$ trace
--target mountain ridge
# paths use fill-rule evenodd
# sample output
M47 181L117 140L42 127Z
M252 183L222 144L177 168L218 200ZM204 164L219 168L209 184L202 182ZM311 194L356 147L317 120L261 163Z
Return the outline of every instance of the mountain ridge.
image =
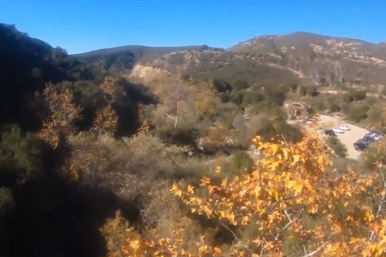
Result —
M75 54L72 54L72 56L80 57L84 57L95 54L108 54L109 52L114 53L116 53L122 51L138 50L141 49L156 50L173 51L178 50L199 49L204 49L209 48L214 49L225 50L224 48L214 47L209 46L205 44L201 45L197 45L175 46L160 46L138 45L126 45L108 48L103 48Z
M317 85L342 83L346 81L352 84L386 84L386 53L384 44L376 44L359 39L323 35L300 31L282 35L261 35L239 43L225 49L206 46L174 47L163 47L129 46L109 49L86 54L87 61L102 63L106 69L120 70L124 72L131 72L138 63L147 71L144 73L137 69L135 74L147 74L152 70L163 70L170 73L175 72L177 66L184 67L184 73L194 77L208 78L213 77L232 80L238 77L251 83L288 83L300 80L305 84L313 84ZM279 72L290 72L280 80L270 80L265 76L261 77L264 72L280 77ZM125 57L128 64L123 70L121 65L114 65L122 62ZM78 55L82 59L86 55ZM104 54L110 51L114 54ZM114 61L120 58L119 62ZM119 51L123 49L128 51Z
M79 53L71 54L72 56L83 57L89 55L96 54L100 54L100 52L110 51L108 50L124 51L137 48L158 49L170 50L175 49L192 49L196 48L205 47L221 50L227 50L241 43L254 39L268 37L294 36L305 35L316 36L320 37L337 39L342 40L346 40L359 41L371 45L375 45L386 44L386 40L376 43L368 41L363 39L351 37L331 36L326 34L322 34L306 31L295 31L290 33L284 34L261 34L239 42L235 44L228 47L209 46L206 44L191 45L187 45L179 46L180 45L160 46L150 45L132 44L110 47L105 47L97 49Z
M322 35L309 32L299 31L288 34L280 35L261 35L234 45L227 49L205 45L171 46L152 46L130 45L99 49L69 56L62 48L52 48L49 44L37 39L29 38L26 33L18 32L11 32L26 38L31 46L23 47L33 54L42 54L37 63L28 68L26 72L39 72L39 63L47 63L43 60L50 60L47 64L63 74L70 69L74 70L73 75L84 77L93 72L88 68L99 69L103 72L118 73L129 75L133 72L145 75L160 71L171 73L180 72L190 78L205 79L219 79L231 81L242 80L252 84L286 84L297 83L307 85L330 85L344 83L364 85L386 85L386 43L376 44L359 39L355 39ZM18 52L15 50L3 50L3 55L7 57L7 52ZM35 42L43 46L37 49L32 46ZM9 25L7 35L13 26ZM28 54L21 59L29 59ZM47 71L47 75L53 74Z

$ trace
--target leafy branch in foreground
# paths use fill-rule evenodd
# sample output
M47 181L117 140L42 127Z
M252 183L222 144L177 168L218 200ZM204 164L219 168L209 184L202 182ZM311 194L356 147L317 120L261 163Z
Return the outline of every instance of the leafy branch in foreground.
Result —
M339 174L333 167L329 160L329 152L326 146L314 136L309 135L300 142L288 147L284 142L274 143L263 143L258 136L254 139L257 149L262 151L264 158L256 161L254 171L245 175L222 179L218 184L207 177L202 178L199 187L175 182L171 191L187 205L192 213L217 221L219 226L223 226L233 233L235 241L241 241L250 252L258 256L383 256L386 245L385 225L386 221L380 214L383 208L386 182L383 173L375 171L371 174L361 175L351 170ZM189 252L183 242L174 239L166 238L158 242L146 241L138 237L134 241L130 239L123 249L129 256L146 256L150 253L154 256L230 256L221 254L220 249L201 244L199 249L208 249L207 251ZM248 227L255 232L254 238L239 237ZM292 252L283 248L290 241L297 247ZM238 252L236 256L247 256L245 252ZM221 175L221 169L217 167L216 173ZM310 222L316 219L320 222Z

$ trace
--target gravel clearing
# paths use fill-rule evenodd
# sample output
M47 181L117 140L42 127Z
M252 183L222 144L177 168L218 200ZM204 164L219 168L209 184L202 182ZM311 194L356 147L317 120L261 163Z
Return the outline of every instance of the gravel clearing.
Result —
M338 139L346 146L347 150L347 158L352 159L358 160L361 152L354 149L353 144L358 140L364 137L368 130L352 124L347 123L343 121L339 118L332 117L324 115L320 115L320 120L318 125L322 128L317 131L319 135L324 136L324 129L332 129L339 126L343 124L347 124L351 130L343 133L337 133Z

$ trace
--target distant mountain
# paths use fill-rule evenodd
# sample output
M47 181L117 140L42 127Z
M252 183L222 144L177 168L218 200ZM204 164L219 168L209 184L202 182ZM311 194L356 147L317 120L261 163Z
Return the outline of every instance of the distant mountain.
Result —
M21 102L25 102L25 96L30 95L37 90L41 90L46 82L51 82L86 80L99 80L105 72L129 74L142 77L159 72L175 73L179 71L183 75L201 79L222 79L230 82L239 80L251 83L268 85L275 84L290 84L295 83L308 85L313 84L317 85L342 83L386 85L386 43L375 44L355 39L333 37L303 32L298 32L286 35L269 35L259 36L240 43L227 49L212 47L206 45L173 47L153 47L132 45L98 50L71 56L59 47L55 48L40 40L32 38L26 34L18 31L13 25L0 24L0 63L0 124L18 121L21 117L25 118L29 116Z
M156 47L137 45L128 45L124 46L102 49L96 50L88 52L75 55L73 56L77 57L88 57L103 56L120 53L129 52L133 53L136 58L139 59L153 58L158 55L158 56L164 54L176 51L187 50L197 50L214 49L221 50L221 48L213 48L206 45L181 46L171 47Z
M273 67L269 65L258 63L250 58L245 58L231 52L214 48L206 49L193 49L174 51L163 55L150 61L145 62L141 62L134 67L132 71L132 75L138 76L142 77L154 72L165 71L174 74L177 70L182 68L182 73L193 78L202 79L218 79L232 81L243 80L251 83L270 84L297 83L299 79L297 75L290 71L286 70L281 67Z
M286 35L281 35L259 36L243 42L229 48L228 51L254 59L259 63L263 63L273 65L278 65L283 68L297 72L303 77L310 79L316 84L322 84L327 83L332 84L347 81L352 83L375 84L386 84L386 52L383 44L375 44L355 39L332 37L303 32L297 32Z
M193 77L203 79L208 79L243 80L251 82L269 83L293 83L298 81L297 75L290 71L284 70L280 67L272 67L268 65L258 63L251 59L246 60L225 49L206 46L205 45L200 46L166 47L127 46L98 50L76 55L74 56L84 61L97 65L103 69L110 72L117 72L132 73L141 76L145 76L150 73L161 70L171 73L177 72L177 68L182 68L184 74Z
M120 71L131 71L136 63L145 63L150 62L167 54L174 52L190 50L204 50L211 49L215 50L224 51L219 48L211 48L206 45L190 46L168 47L155 47L135 45L128 45L119 47L109 48L96 50L80 54L72 55L75 57L87 62L95 64L107 71L119 72Z
M76 56L85 60L99 65L110 71L116 71L131 72L137 75L144 76L149 73L161 70L174 73L177 67L183 67L183 72L193 77L204 78L217 78L231 80L243 80L253 83L267 84L276 83L299 83L320 85L325 84L333 84L346 82L360 84L386 84L386 58L385 43L375 44L356 39L332 37L305 32L297 32L286 35L265 35L256 37L238 44L227 49L223 49L204 46L188 47L158 47L130 46L99 50Z

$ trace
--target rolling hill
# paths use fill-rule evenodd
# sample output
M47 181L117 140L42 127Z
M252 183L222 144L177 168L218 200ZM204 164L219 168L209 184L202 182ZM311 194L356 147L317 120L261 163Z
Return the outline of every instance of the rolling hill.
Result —
M375 44L355 39L333 37L303 32L298 32L286 35L265 35L256 37L240 43L227 49L212 47L206 45L171 47L153 47L132 45L98 50L72 56L67 54L65 50L58 47L54 48L43 41L29 37L26 33L19 32L13 25L0 24L0 58L7 61L0 63L0 118L3 123L9 123L24 117L28 117L28 113L20 103L26 101L25 97L40 89L48 82L56 83L63 81L91 80L98 81L107 72L143 77L161 71L169 73L177 73L199 79L218 79L230 81L245 81L249 83L265 85L279 84L330 85L344 83L350 85L386 85L386 43Z
M182 67L184 73L196 78L214 78L231 80L238 79L245 80L252 83L268 84L273 83L299 83L320 85L341 83L382 85L386 84L386 43L375 44L355 39L333 37L304 32L298 32L286 35L265 35L256 37L240 43L227 49L223 49L211 47L165 47L161 48L140 46L130 46L99 50L76 56L100 65L108 70L132 72L137 75L144 76L150 72L162 70L174 73L177 67ZM126 62L126 66L121 64Z
M356 39L341 38L326 36L303 32L298 32L286 35L279 35L262 36L256 37L236 45L227 49L233 53L247 56L259 62L274 65L278 65L284 68L298 72L304 77L311 79L316 84L331 84L345 82L367 84L386 84L386 52L383 44L374 44Z

